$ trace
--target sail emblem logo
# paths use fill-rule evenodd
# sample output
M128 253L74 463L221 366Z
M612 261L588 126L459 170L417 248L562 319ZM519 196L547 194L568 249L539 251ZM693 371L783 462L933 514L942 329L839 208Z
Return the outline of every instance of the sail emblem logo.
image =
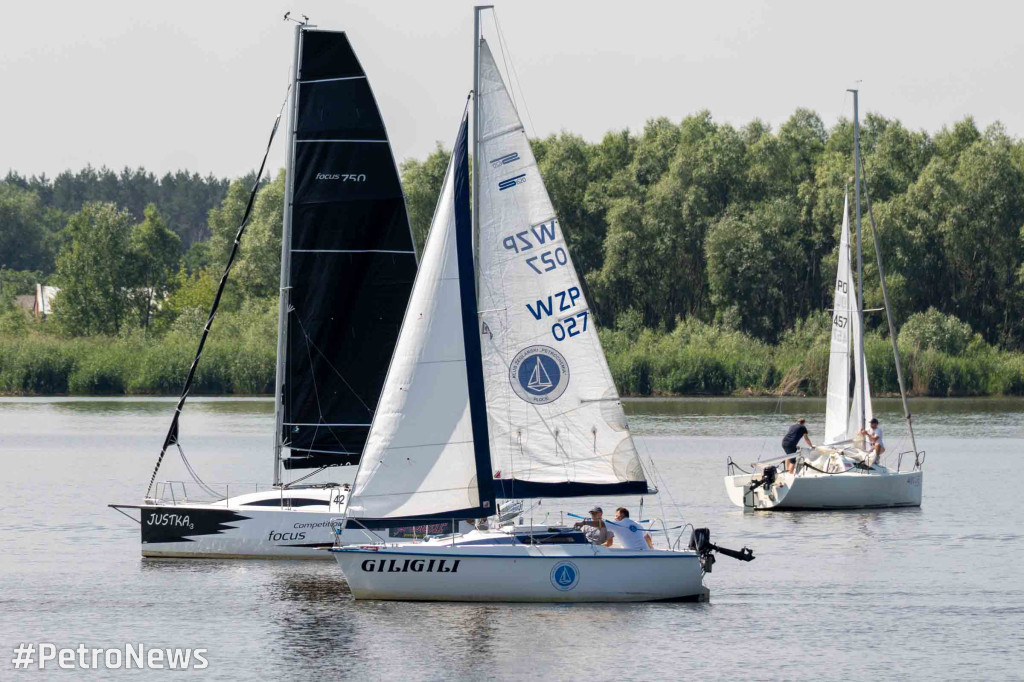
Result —
M568 591L573 589L578 584L580 575L578 567L573 563L569 561L559 561L552 569L550 575L551 584L559 591Z
M510 364L510 382L514 392L522 399L533 404L546 404L557 400L566 390L569 380L569 370L567 361L559 352L547 346L535 345L526 348L519 352Z
M523 173L513 177L503 180L498 183L499 191L503 191L509 189L525 182L527 174Z
M494 159L489 162L492 168L496 168L513 162L519 160L518 152L513 152L495 159Z

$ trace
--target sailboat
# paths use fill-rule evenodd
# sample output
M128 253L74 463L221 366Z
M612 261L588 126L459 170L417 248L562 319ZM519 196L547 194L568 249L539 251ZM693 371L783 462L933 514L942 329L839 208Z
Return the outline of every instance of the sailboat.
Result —
M490 7L475 8L473 113L474 211L470 211L468 103L463 115L395 353L344 515L335 526L344 535L361 528L372 542L331 548L356 599L476 601L615 601L702 600L709 596L702 577L714 558L706 534L691 542L692 548L669 547L639 550L592 545L574 529L491 518L487 527L400 545L372 539L382 529L437 521L494 517L498 500L649 493L648 484L559 222L544 185L522 123L486 40L480 36L480 13ZM748 550L730 555L752 558Z
M832 321L824 439L824 445L798 451L792 472L783 464L791 455L752 464L752 471L736 473L737 465L730 460L725 485L730 498L736 505L752 510L817 509L916 507L921 505L924 452L918 451L902 376L895 331L886 289L879 242L876 234L874 241L899 386L912 447L911 451L897 455L895 468L884 465L887 453L878 454L867 435L873 412L863 339L863 263L861 238L859 117L857 107L857 93L854 89L855 202L857 241L857 278L852 277L848 190L844 203ZM850 396L851 363L854 376L853 400ZM905 454L908 467L902 471Z
M109 506L139 510L143 557L238 557L331 558L319 549L333 543L330 519L345 511L349 485L367 437L418 266L400 180L384 124L365 73L346 34L301 23L296 26L288 121L286 196L283 222L272 485L205 485L184 457L177 426L205 340L215 317L216 301L142 504ZM166 451L173 446L179 450L193 481L156 482L156 477ZM447 521L424 528L393 528L388 537L396 541L419 534L454 530ZM309 483L312 475L338 471L337 482ZM222 292L245 225L244 220L220 286ZM296 480L285 482L286 472L301 472Z

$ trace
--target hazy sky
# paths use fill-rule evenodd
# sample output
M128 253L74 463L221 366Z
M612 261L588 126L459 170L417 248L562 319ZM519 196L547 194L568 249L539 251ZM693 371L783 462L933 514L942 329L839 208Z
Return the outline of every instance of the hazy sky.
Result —
M44 2L5 5L0 33L0 173L53 174L86 165L141 166L158 173L180 168L235 177L256 166L288 81L294 32L280 18L286 10L307 14L319 27L347 30L374 88L398 159L425 156L439 139L450 146L472 77L472 3L459 0L262 1ZM717 120L742 125L757 116L777 127L799 106L816 110L828 126L851 111L846 89L861 80L861 107L933 132L971 113L982 127L999 119L1014 136L1024 135L1024 99L1020 85L1024 68L1024 3L946 2L679 2L535 0L497 1L498 15L525 97L530 133L542 136L565 129L596 141L609 129L639 129L650 117L663 116L676 120L706 107ZM277 144L270 166L283 166L283 146Z

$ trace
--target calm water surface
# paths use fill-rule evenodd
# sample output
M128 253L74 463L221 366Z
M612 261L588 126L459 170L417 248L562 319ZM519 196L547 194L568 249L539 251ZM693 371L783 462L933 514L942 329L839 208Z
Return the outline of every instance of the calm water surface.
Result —
M52 642L60 646L109 647L141 642L153 647L206 647L210 667L188 674L211 679L336 677L366 679L690 679L699 676L714 679L1021 679L1024 674L1024 511L1024 400L915 400L918 446L927 451L922 509L890 511L750 514L730 505L721 482L727 455L742 463L775 455L784 429L795 416L807 416L813 440L821 435L824 403L819 400L706 399L631 401L626 407L643 456L653 460L664 495L647 498L644 516L711 526L712 539L728 547L754 547L758 559L747 565L722 557L706 581L712 592L711 603L692 605L490 605L354 602L334 562L141 560L137 525L104 506L140 500L174 404L165 400L0 399L0 520L0 679L40 677L39 670L13 672L10 651L18 642ZM187 454L207 481L267 481L271 474L272 404L261 400L196 400L188 406L182 432ZM908 448L895 400L876 403L892 454ZM160 479L186 478L177 454L169 455ZM538 517L562 508L583 512L589 499L536 509ZM88 677L153 676L152 672L96 670ZM603 499L606 508L624 500Z

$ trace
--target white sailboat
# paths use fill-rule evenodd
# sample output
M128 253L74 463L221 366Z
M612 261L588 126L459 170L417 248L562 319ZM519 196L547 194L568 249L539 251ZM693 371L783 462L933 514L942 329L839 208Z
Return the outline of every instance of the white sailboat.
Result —
M865 433L873 417L871 398L863 340L863 271L861 247L859 123L857 111L857 92L853 90L855 133L855 190L857 237L857 280L852 277L848 192L844 204L833 311L826 407L824 445L798 451L793 472L783 464L791 455L753 464L753 472L735 473L736 465L730 461L725 483L730 499L738 506L755 510L915 507L921 504L924 453L917 450L903 383L895 332L889 307L877 235L875 245L903 405L911 439L912 452L897 455L895 469L882 463L895 459L887 452L878 457ZM854 369L853 401L849 389L851 361ZM907 458L908 470L903 470L904 454L913 455Z
M368 534L397 525L493 516L498 499L648 493L648 486L577 275L522 124L486 41L479 36L480 6L475 21L474 173L475 213L470 214L468 159L468 109L464 114L395 353L340 529L363 528ZM692 541L693 548L631 549L591 545L580 532L558 527L519 526L498 520L492 528L397 546L386 541L332 549L356 599L488 601L634 601L707 599L702 577L713 561L711 549L749 560L750 552L730 552L711 545L705 532Z
M120 510L138 510L143 557L198 558L331 558L321 550L334 544L330 520L346 510L349 486L365 443L415 275L416 255L397 169L382 118L366 76L344 32L323 30L304 23L296 26L292 84L289 103L286 202L283 220L281 279L273 457L274 482L260 486L204 484L181 454L192 481L155 481L166 450L181 447L177 426L205 340L214 320L216 301L143 502L110 506ZM455 529L448 520L425 526L391 528L386 534L392 542ZM309 483L311 475L329 473L335 482ZM303 474L289 483L284 476L293 470ZM244 219L231 256L237 251L245 224ZM220 286L222 291L231 268L230 259Z

